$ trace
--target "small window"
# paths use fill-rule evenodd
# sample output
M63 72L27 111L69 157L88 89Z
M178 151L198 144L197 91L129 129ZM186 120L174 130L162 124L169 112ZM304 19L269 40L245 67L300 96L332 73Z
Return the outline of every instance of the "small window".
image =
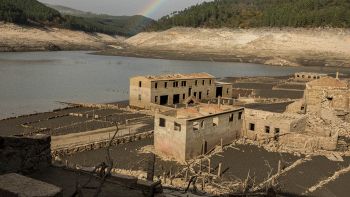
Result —
M280 128L275 128L275 133L278 134L280 133Z
M298 78L300 78L300 75L297 75Z
M186 85L187 82L186 81L182 81L181 84L182 87L186 87L187 83Z
M251 123L249 125L249 130L251 131L255 131L255 124Z
M240 119L241 121L242 117L243 112L239 112L238 117L239 121Z
M305 78L305 75L302 75L302 78Z
M205 126L204 121L201 121L200 124L200 128L203 129L204 129L204 124Z
M227 95L229 92L229 88L227 88Z
M229 118L229 122L233 122L233 119L234 115L232 114L230 114Z
M158 83L155 83L155 89L159 88L158 87Z
M176 122L174 122L174 130L177 131L181 131L181 124L180 124Z
M187 98L186 97L185 93L184 95L183 93L183 99Z
M209 80L209 84L212 85L212 80Z
M138 100L141 101L142 97L140 93L138 96Z
M203 80L202 83L202 85L205 85L205 80Z
M198 81L196 79L195 81L195 86L199 85L198 84Z
M213 125L214 127L219 125L219 117L214 117L213 120Z
M311 76L308 76L309 79L311 79Z
M210 92L210 90L207 90L207 96L209 96Z
M160 118L159 121L159 126L161 127L165 127L166 125L166 120L164 118Z
M139 87L142 87L142 83L143 82L139 81Z
M155 103L159 102L158 101L158 96L155 96Z
M166 81L164 84L165 89L166 88L167 88L168 83Z
M173 87L178 87L178 82L176 81L177 82L173 82Z
M194 92L194 97L198 98L197 97L197 92Z
M313 79L316 79L318 77L314 76Z
M270 127L269 126L265 126L265 131L266 133L270 133Z

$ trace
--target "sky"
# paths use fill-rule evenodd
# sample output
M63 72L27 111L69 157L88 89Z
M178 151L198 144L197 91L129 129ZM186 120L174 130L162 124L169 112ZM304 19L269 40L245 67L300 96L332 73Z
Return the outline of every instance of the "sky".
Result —
M170 12L181 10L192 5L206 1L212 1L210 0L39 0L40 2L47 3L55 5L61 5L84 11L88 11L101 14L101 13L113 15L134 15L139 14L144 15L151 18L156 19L161 18L159 17L172 13Z

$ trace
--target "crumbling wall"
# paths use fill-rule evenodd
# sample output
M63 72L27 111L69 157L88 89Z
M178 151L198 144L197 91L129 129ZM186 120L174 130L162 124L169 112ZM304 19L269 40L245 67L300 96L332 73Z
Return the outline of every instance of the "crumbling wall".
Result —
M51 146L50 148L51 141L51 137L46 135L37 135L30 137L0 137L0 174L7 173L15 172L28 173L47 167L51 164Z
M319 150L319 149L332 151L336 149L337 145L338 138L338 134L331 137L326 137L318 136L293 133L290 133L279 137L279 145L290 149L294 149L308 151L312 151Z

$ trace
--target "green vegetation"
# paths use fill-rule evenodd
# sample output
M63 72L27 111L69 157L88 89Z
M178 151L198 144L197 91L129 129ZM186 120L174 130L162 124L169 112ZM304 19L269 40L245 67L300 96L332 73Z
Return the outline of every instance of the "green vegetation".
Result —
M175 12L160 19L148 29L153 30L164 30L175 26L196 27L218 28L222 27L239 28L266 27L343 27L347 28L350 27L350 0L216 0L212 2L205 2L201 4L193 6L182 11Z
M61 13L54 8L56 7L51 8L35 0L0 0L0 21L11 22L19 24L36 24L47 25L89 32L97 32L115 35L131 36L136 34L145 29L145 27L154 22L153 20L142 16L120 16L98 15L68 8L62 6L58 6L59 10L69 10L69 13L63 12Z

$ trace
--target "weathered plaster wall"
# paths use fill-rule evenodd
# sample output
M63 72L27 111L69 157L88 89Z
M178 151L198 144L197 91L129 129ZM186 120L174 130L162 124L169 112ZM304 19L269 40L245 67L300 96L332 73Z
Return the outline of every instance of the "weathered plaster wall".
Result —
M51 147L50 149L51 138L50 136L42 135L37 135L32 137L0 137L0 174L7 173L15 172L28 173L47 167L51 164Z
M156 114L155 117L154 143L155 150L163 155L175 158L177 160L181 161L185 161L186 139L186 123L185 121L177 120L174 118L166 116L160 114ZM181 124L181 131L175 131L174 128L174 122ZM160 122L160 118L164 118L166 120L165 125L165 127L161 127L159 124Z
M232 143L232 141L241 137L243 120L243 109L241 110L235 111L203 118L187 121L186 149L186 159L190 159L195 157L201 155L202 151L202 145L206 143L207 151L209 151L214 148L221 143L221 138L223 141L223 145L227 144ZM203 127L200 127L199 130L193 130L193 122L198 122L200 126L203 121ZM213 126L213 118L218 118L218 126ZM240 111L242 114L241 119L239 119L239 115ZM229 119L231 115L233 115L231 123Z
M150 103L151 101L151 85L150 81L146 80L142 77L135 77L130 79L129 101L129 105L142 108L146 108L149 102ZM139 83L141 80L141 87L139 87ZM139 100L139 95L141 95L141 100Z
M336 149L337 145L338 134L331 137L325 137L312 135L308 135L292 133L284 136L280 136L279 140L279 144L282 146L293 149L297 149L301 150L312 151L320 149L327 150L331 151Z
M337 89L319 89L316 88L312 89L306 89L304 94L305 102L307 105L307 111L310 112L317 112L321 110L321 103L325 101L329 108L330 107L334 109L344 110L348 111L350 108L350 92L349 90Z

